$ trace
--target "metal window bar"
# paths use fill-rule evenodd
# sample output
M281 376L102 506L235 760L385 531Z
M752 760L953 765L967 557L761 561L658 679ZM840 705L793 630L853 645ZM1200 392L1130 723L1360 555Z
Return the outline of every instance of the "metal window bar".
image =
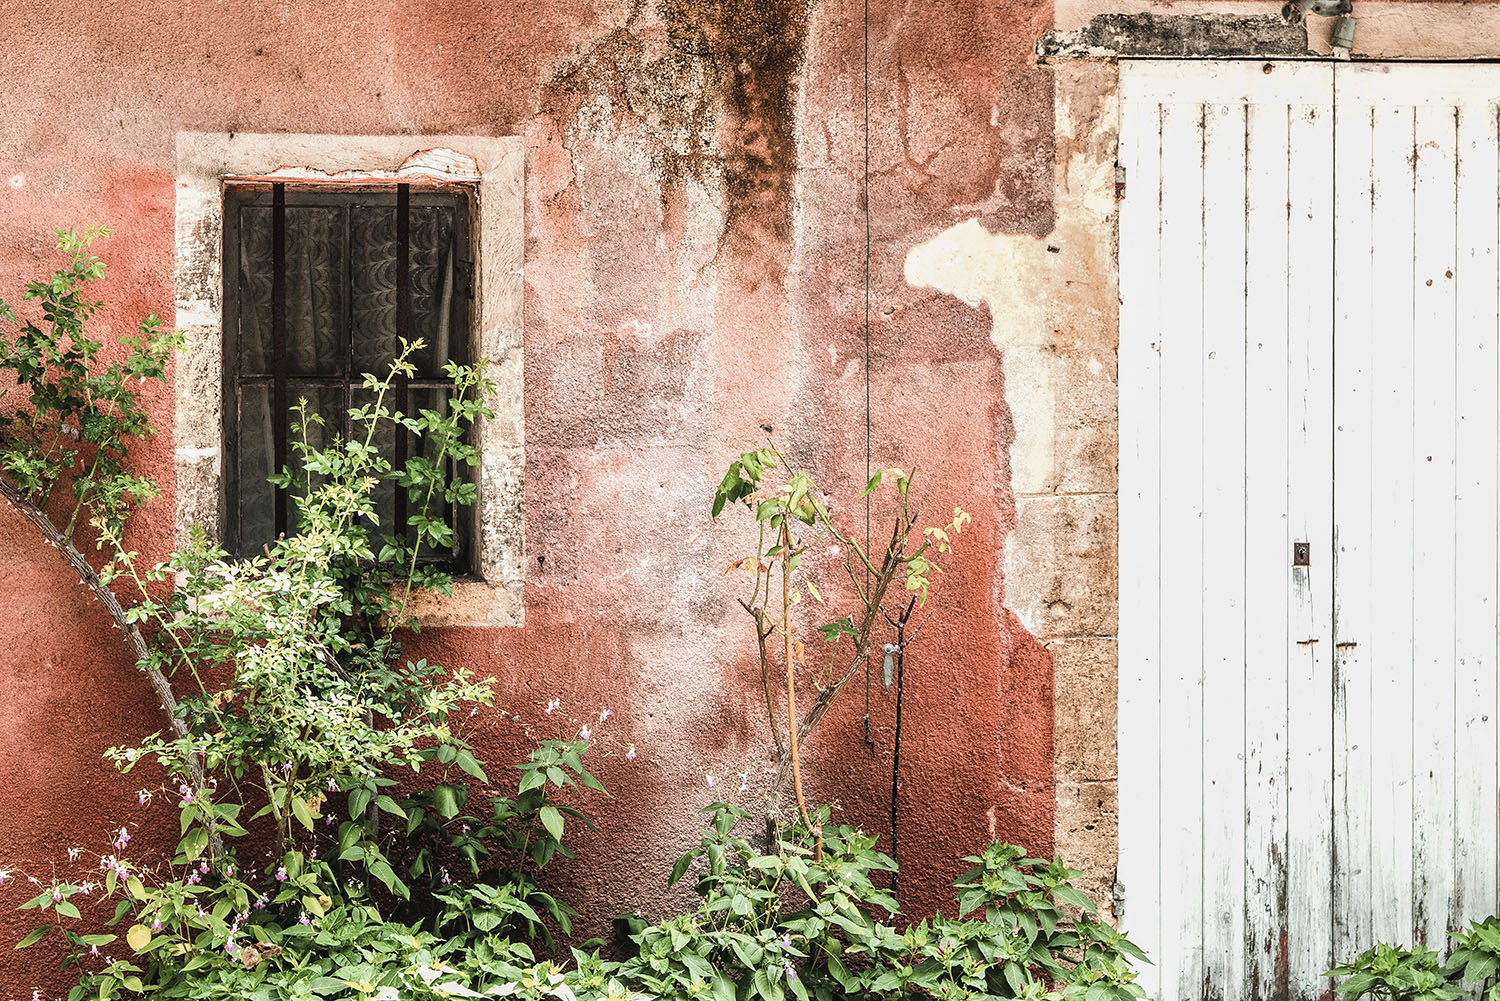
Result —
M278 474L287 466L288 415L285 306L286 278L285 184L273 185L272 220L272 242L273 264L271 297L272 301L272 343L274 383L272 410L274 445L273 467ZM287 534L289 517L289 490L277 486L275 494L275 531L278 538Z
M396 326L398 353L412 339L412 302L410 282L410 185L400 183L397 187L396 214ZM406 539L409 545L414 544L408 524L408 488L398 483L395 490L395 508L393 530L397 535ZM408 377L403 373L397 373L394 386L396 409L403 416L410 412ZM398 426L395 441L394 467L399 471L404 470L408 459L407 432Z
M265 184L230 188L226 195L225 272L225 382L233 391L232 403L224 408L226 455L226 542L237 552L262 540L241 539L241 492L237 483L238 419L246 387L270 385L274 469L279 472L289 463L290 391L287 314L287 204L342 207L340 278L342 300L338 331L342 344L341 375L297 374L298 385L341 388L346 413L325 419L347 437L349 431L347 409L353 406L357 380L355 359L352 230L352 214L359 205L391 205L391 189L287 189L286 183L271 183L271 361L269 374L239 373L239 257L239 207L264 203ZM469 250L469 192L451 190L416 194L420 204L451 204L456 210L448 249L453 274L449 321L455 342L467 350L472 271ZM396 334L401 341L413 339L414 311L411 278L411 185L401 184L395 187L396 241ZM472 526L453 503L443 512L456 534L450 553L427 556L453 572L465 573ZM412 390L452 390L453 382L447 379L398 376L393 385L395 411L408 412ZM292 500L287 489L275 489L275 531L278 536L290 531ZM397 429L393 460L397 469L403 468L411 450L406 431ZM409 510L408 490L398 486L395 491L395 524L404 527Z

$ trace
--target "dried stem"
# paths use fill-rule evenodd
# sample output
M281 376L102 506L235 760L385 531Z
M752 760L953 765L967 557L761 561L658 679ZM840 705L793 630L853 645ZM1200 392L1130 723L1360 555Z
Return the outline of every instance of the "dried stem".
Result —
M797 718L795 686L795 663L793 655L793 636L790 621L791 599L791 563L792 541L788 518L782 525L782 623L783 653L786 676L789 749L793 786L800 814L804 824L816 837L815 860L821 862L823 853L823 839L821 825L813 824L807 808L800 773L798 726L794 725Z

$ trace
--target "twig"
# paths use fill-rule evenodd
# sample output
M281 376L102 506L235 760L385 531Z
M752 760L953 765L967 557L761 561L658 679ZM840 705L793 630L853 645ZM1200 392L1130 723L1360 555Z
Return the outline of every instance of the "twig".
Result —
M821 862L823 854L823 838L821 825L814 825L809 815L801 782L800 771L798 728L793 724L797 717L795 695L795 663L793 659L793 642L790 624L791 594L791 561L789 557L792 547L790 529L786 518L782 520L783 558L781 562L783 577L783 651L786 676L788 708L787 712L790 760L794 790L799 810L804 824L816 837L815 860Z

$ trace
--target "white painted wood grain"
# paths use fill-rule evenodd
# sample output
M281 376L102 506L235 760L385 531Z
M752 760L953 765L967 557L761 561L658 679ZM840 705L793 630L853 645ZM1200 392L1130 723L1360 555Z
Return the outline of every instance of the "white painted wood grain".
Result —
M1500 398L1500 353L1497 349L1497 318L1500 314L1500 277L1497 273L1498 191L1500 187L1500 132L1496 99L1486 97L1462 103L1457 110L1457 237L1454 285L1456 344L1455 586L1454 591L1456 676L1454 854L1454 888L1450 928L1497 911L1496 848L1497 693L1496 628L1499 506L1497 403Z
M1431 66L1132 63L1122 63L1121 156L1129 177L1121 217L1121 871L1131 932L1156 946L1147 989L1158 998L1316 998L1329 987L1321 971L1376 938L1443 946L1447 929L1496 908L1496 848L1500 471L1500 126L1500 68ZM1290 568L1291 544L1310 543L1311 567Z
M1288 295L1288 523L1295 542L1307 542L1310 552L1309 567L1291 567L1288 612L1292 642L1287 672L1288 797L1287 802L1287 885L1288 991L1292 998L1320 997L1332 986L1323 974L1332 964L1331 864L1332 852L1332 669L1331 630L1332 592L1332 357L1334 338L1331 294L1333 251L1332 202L1333 174L1332 95L1327 93L1290 105L1287 231L1289 252Z
M1287 520L1289 486L1288 371L1289 246L1287 237L1289 105L1255 104L1248 108L1246 360L1247 452L1245 479L1246 618L1254 627L1247 629L1245 705L1246 803L1244 847L1246 864L1247 997L1255 1001L1284 997L1287 835L1287 674L1291 645L1287 607L1291 536Z
M1372 729L1379 737L1373 745L1371 811L1367 822L1372 830L1372 932L1385 941L1410 942L1412 933L1412 787L1412 614L1414 569L1413 479L1411 474L1414 348L1410 318L1414 307L1412 284L1414 219L1413 118L1410 108L1372 106L1372 320L1367 332L1371 340L1373 388L1371 434L1380 447L1380 461L1371 486L1371 543L1379 558L1379 572L1364 582L1346 581L1350 589L1361 585L1369 591L1372 614L1369 658L1372 684Z
M1203 917L1204 989L1210 997L1236 997L1243 991L1245 960L1245 845L1244 700L1246 677L1245 560L1245 460L1247 425L1245 400L1246 104L1204 104L1202 324L1203 334L1203 585L1201 598L1204 627L1203 686L1203 833L1204 851Z
M1348 957L1363 951L1373 940L1372 783L1372 749L1376 734L1372 731L1371 580L1386 556L1372 544L1371 523L1375 472L1386 452L1372 437L1372 337L1367 334L1377 320L1372 309L1371 240L1371 112L1360 108L1338 113L1335 191L1335 328L1364 334L1341 338L1335 356L1334 516L1336 541L1335 556L1334 804L1333 901L1335 956Z
M1204 399L1202 107L1196 103L1164 102L1161 120L1161 280L1163 284L1161 331L1161 604L1162 608L1160 773L1162 794L1161 951L1162 998L1188 998L1199 994L1203 978L1203 825L1202 802L1204 717L1203 518Z
M1129 78L1122 80L1120 159L1126 170L1127 196L1120 206L1120 240L1135 251L1121 256L1120 371L1130 376L1120 382L1119 416L1121 432L1120 519L1133 527L1119 539L1120 580L1131 582L1120 591L1118 725L1120 802L1130 804L1120 815L1120 882L1128 889L1120 925L1149 956L1160 956L1160 781L1157 742L1161 727L1159 598L1160 480L1158 411L1160 383L1159 324L1160 277L1159 184L1160 111L1153 97L1134 94ZM1140 981L1150 997L1160 997L1160 963L1142 969Z
M1413 479L1412 693L1410 711L1413 720L1412 851L1414 941L1445 951L1453 881L1455 661L1456 336L1454 290L1454 257L1456 246L1456 109L1441 104L1414 107L1414 147L1415 151L1413 269L1413 450L1409 457Z

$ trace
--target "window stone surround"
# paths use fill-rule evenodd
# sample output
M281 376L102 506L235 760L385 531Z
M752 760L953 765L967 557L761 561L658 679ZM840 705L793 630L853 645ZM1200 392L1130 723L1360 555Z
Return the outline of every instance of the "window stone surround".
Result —
M452 595L423 594L412 605L424 626L517 626L524 623L524 454L522 308L524 254L523 147L520 137L432 136L356 136L180 132L176 144L175 274L176 326L185 336L186 348L177 358L175 385L175 540L182 545L195 523L217 542L222 527L223 285L223 186L235 180L350 183L382 181L469 183L478 185L473 229L476 259L473 326L476 358L488 358L494 417L478 421L474 432L481 452L473 576L455 580Z

